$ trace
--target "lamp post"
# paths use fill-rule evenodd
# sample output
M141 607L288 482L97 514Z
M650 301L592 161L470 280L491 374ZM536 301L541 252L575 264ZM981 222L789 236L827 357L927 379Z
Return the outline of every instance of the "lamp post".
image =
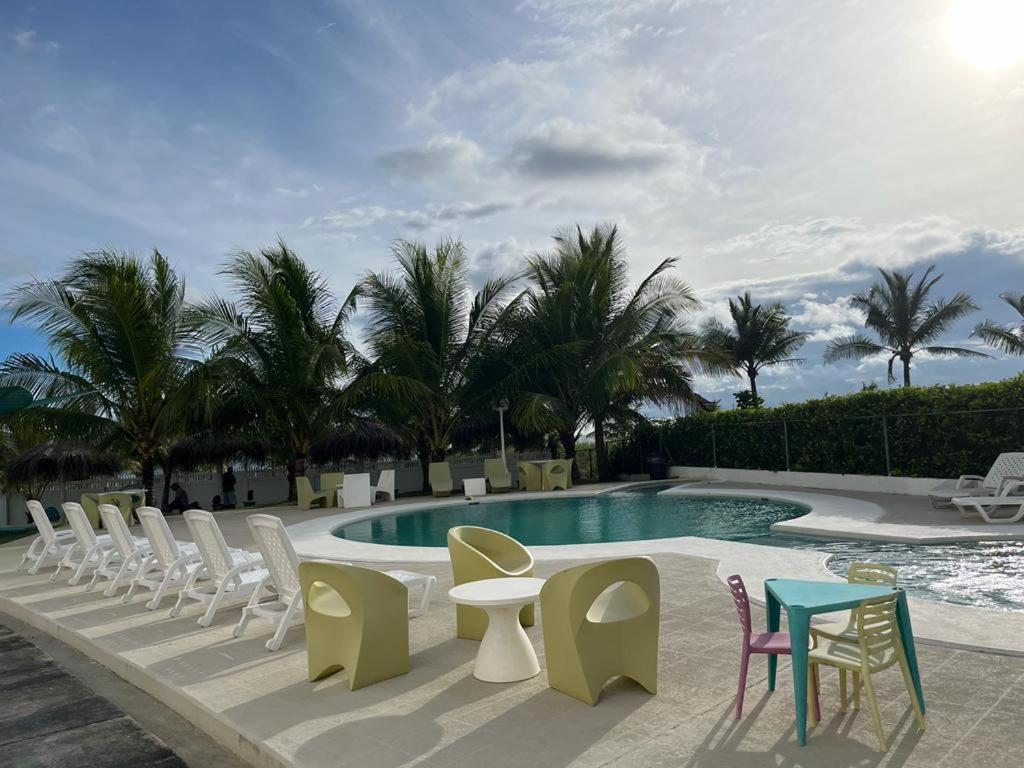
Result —
M509 405L509 404L507 399L502 399L498 405L493 408L498 411L499 415L501 449L501 456L503 464L507 469L504 428L503 416Z

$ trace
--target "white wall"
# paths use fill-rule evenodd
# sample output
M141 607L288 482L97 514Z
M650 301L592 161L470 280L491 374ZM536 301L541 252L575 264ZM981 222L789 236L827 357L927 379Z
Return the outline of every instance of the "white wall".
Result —
M680 479L751 483L765 485L776 485L833 490L862 491L911 495L924 495L943 480L934 478L918 478L797 472L700 467L670 466L669 477Z

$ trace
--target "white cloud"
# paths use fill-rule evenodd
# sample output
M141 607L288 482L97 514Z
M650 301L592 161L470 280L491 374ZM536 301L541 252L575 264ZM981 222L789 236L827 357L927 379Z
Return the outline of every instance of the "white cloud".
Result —
M473 179L485 159L485 154L476 142L459 136L443 135L436 135L423 144L384 153L377 158L378 164L388 173L400 178L418 180L431 179L437 176Z
M59 48L59 43L49 40L40 40L36 30L19 30L11 35L17 48L24 50L29 50L41 47L55 51Z

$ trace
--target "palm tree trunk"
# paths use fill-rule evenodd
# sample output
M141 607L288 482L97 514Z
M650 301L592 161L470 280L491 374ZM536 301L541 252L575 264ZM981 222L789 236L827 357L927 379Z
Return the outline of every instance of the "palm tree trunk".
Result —
M144 454L142 457L141 469L142 467L142 482L145 493L145 502L147 506L152 506L154 499L153 489L154 485L154 470L155 464L154 457L150 454Z
M902 358L903 366L903 386L907 387L911 386L910 369L910 357L905 357L907 358Z
M170 484L174 469L173 465L168 459L161 463L163 474L163 483L160 509L165 511L169 503L170 489Z
M611 471L605 439L605 431L603 418L595 418L594 426L595 451L597 456L598 476L599 480L604 481L611 480Z
M756 372L748 370L748 375L752 400L752 407L758 407L758 399L756 383Z
M430 490L429 479L429 464L431 461L431 455L428 443L424 436L418 436L416 440L416 451L421 470L421 491L426 492Z
M295 459L288 459L286 464L287 472L288 494L288 500L297 500L296 478Z
M564 432L559 432L559 437L566 459L572 459L572 479L574 484L578 483L580 478L578 464L576 461L576 437L573 431Z

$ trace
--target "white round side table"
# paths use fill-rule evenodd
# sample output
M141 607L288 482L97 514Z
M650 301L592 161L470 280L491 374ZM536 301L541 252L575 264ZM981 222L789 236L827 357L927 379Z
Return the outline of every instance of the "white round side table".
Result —
M480 608L488 614L488 625L480 645L474 667L474 676L481 681L502 683L526 680L539 674L540 668L533 646L519 622L519 613L523 606L537 599L546 580L532 577L510 577L474 581L453 587L449 592L451 599L458 604Z

